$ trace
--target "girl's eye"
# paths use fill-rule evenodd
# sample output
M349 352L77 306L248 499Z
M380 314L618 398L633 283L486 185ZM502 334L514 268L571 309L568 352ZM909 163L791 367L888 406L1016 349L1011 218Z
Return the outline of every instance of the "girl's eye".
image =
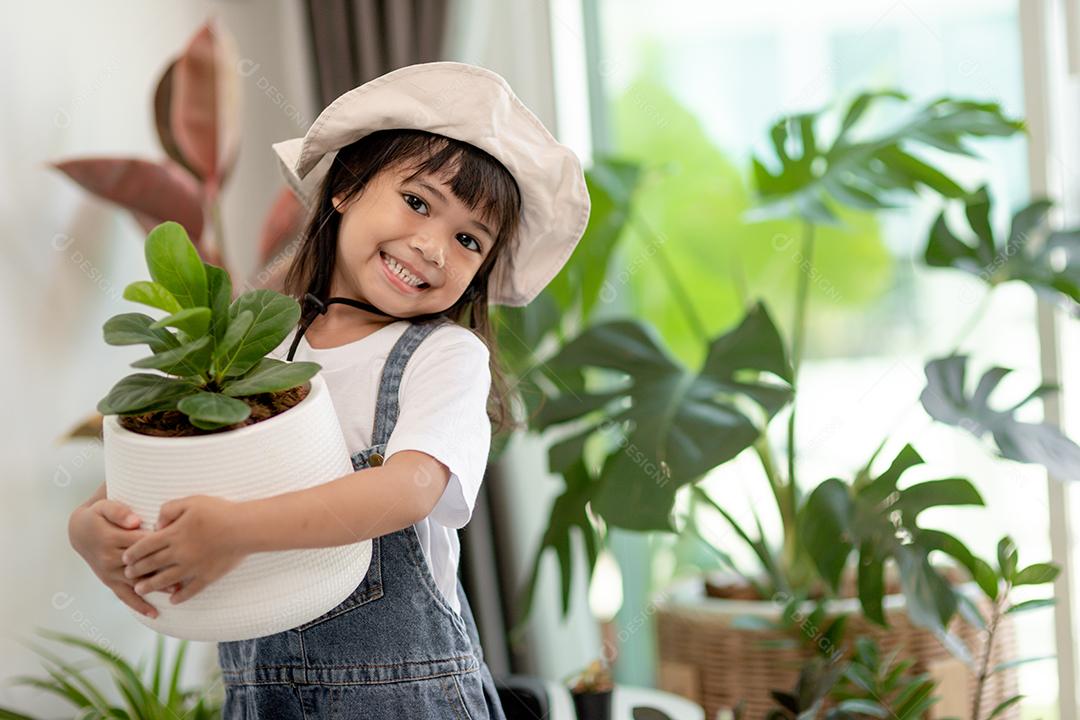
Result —
M404 193L403 197L405 201L410 207L418 212L420 211L414 202L426 208L426 202L416 196L408 193ZM463 246L470 247L466 244L470 242L476 247L470 248L476 252L482 252L482 248L478 240L468 235L462 234L458 238L464 238ZM421 213L426 215L426 211Z
M414 195L408 194L403 195L407 204L415 210L418 208L411 202L414 200L418 203L426 208L426 203L422 200ZM425 212L420 214L426 214Z
M482 249L479 242L474 238L468 235L462 234L457 237L464 238L465 242L472 242L475 246L475 248L469 248L479 253Z

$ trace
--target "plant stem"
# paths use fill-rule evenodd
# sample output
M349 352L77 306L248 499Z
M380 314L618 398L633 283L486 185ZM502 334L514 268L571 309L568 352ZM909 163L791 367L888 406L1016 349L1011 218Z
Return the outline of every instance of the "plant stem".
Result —
M1002 614L1002 606L1011 589L1007 582L1004 591L999 594L998 599L994 601L992 618L987 631L985 645L983 651L973 699L972 720L979 720L981 709L981 703L984 687L991 673L988 671L989 661L991 656L996 630Z
M660 268L670 289L676 300L681 306L688 324L702 342L708 342L709 338L705 326L693 305L691 298L678 278L674 267L664 253L663 244L638 212L633 212L631 218L639 225L641 234L650 238L650 244L655 248Z
M789 568L793 567L797 550L795 519L795 512L798 501L798 494L796 484L796 439L795 435L796 421L796 404L798 393L798 378L802 359L809 290L809 270L813 268L814 223L804 219L801 248L801 259L809 266L805 270L799 265L792 336L792 384L793 392L787 430L787 445L788 485L785 499L791 519L790 526L785 523L785 562L790 563Z
M797 534L795 528L797 499L789 482L786 486L773 461L774 453L771 447L766 426L753 445L761 463L763 471L774 495L784 530L782 564L781 571L787 576L795 566L798 551ZM632 217L639 226L642 238L656 248L663 276L670 290L683 309L688 323L702 342L707 343L709 339L705 328L693 305L689 294L679 279L675 269L666 257L655 234L643 219L635 212ZM748 302L745 281L734 283L744 308Z
M219 200L216 197L210 204L209 212L212 221L215 256L213 260L209 261L212 264L217 264L221 267L227 270L229 269L226 263L225 253L224 232Z

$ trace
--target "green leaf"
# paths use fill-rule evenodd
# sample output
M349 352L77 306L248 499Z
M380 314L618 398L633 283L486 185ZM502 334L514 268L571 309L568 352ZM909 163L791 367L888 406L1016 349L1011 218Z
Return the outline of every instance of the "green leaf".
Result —
M1002 578L1011 583L1014 579L1016 571L1018 559L1018 550L1014 542L1011 537L1005 536L999 542L997 546L997 558Z
M1013 586L1026 585L1034 585L1054 582L1060 571L1060 567L1056 565L1048 563L1037 563L1020 570L1014 577L1012 582Z
M205 335L197 340L157 354L142 358L132 363L132 367L144 369L156 369L171 375L194 378L205 375L210 369L212 346L212 339Z
M1040 656L1023 658L1016 658L997 664L992 668L991 673L995 673L1007 669L1030 663L1055 659L1055 655Z
M207 424L213 424L219 426L236 424L245 420L251 415L251 409L248 404L240 400L217 393L201 391L183 398L176 407L193 422L197 421Z
M884 561L880 556L871 542L864 541L860 547L857 571L857 586L860 603L866 617L884 627L888 626L884 613L883 605L884 589Z
M849 488L837 478L829 478L816 487L807 499L800 513L798 524L802 543L823 578L836 593L838 589L840 577L852 550L851 525L854 506L849 495Z
M1008 608L1005 612L1007 614L1019 613L1042 608L1055 606L1056 602L1056 598L1044 598L1042 599L1034 599L1018 603Z
M157 321L150 327L155 328L174 327L180 330L193 340L206 336L210 324L211 312L209 308L200 307L196 308L187 308Z
M152 279L170 291L182 308L206 307L208 303L206 271L197 251L184 228L179 223L168 221L155 227L146 238L145 251L148 266Z
M583 461L580 459L562 473L566 486L563 492L554 500L549 516L548 524L534 558L530 574L520 604L521 616L510 633L513 638L520 639L533 605L536 586L539 578L540 561L547 550L555 551L560 570L560 592L563 617L568 614L573 569L570 537L575 527L580 532L585 545L587 566L585 570L586 583L592 578L603 537L593 523L586 509L589 501L597 487L597 482L588 471Z
M991 720L995 717L1002 713L1010 707L1020 701L1025 696L1018 694L1004 701L995 707L987 718L987 720Z
M216 344L220 343L229 324L229 310L232 299L232 286L230 277L224 269L208 263L204 263L208 286L208 304L212 312L211 329Z
M586 434L616 430L622 435L617 448L606 457L601 468L600 486L592 500L592 508L610 524L637 530L672 529L671 512L676 491L750 446L760 434L759 419L746 415L748 402L738 402L738 395L754 401L769 418L790 399L790 370L779 334L761 303L751 309L737 328L713 340L701 372L693 375L666 354L651 328L632 321L611 321L593 325L562 347L544 366L555 386L570 394L541 408L530 421L536 431L567 422L580 426L580 419L613 401L621 406L605 416L605 422L586 430ZM583 368L592 367L626 376L616 390L609 385L596 393L587 391L580 379ZM573 448L584 444L584 438L577 438Z
M253 316L253 323L230 350L221 357L218 364L224 376L238 376L243 375L280 344L296 325L300 317L300 305L292 298L264 288L242 294L230 307L230 318L236 318L249 310Z
M837 709L845 712L856 713L860 715L867 715L880 718L890 717L889 711L873 700L856 698L852 699L844 700L837 704Z
M1015 419L1014 414L1018 405L1007 411L996 411L989 406L989 397L1000 381L1011 370L998 367L992 368L983 375L975 391L968 397L964 386L968 356L964 355L953 355L932 360L925 367L927 384L920 396L920 401L929 415L938 421L963 428L978 438L991 433L1003 457L1020 462L1041 464L1053 476L1065 480L1080 479L1080 447L1050 423L1027 423Z
M974 574L974 578L976 582L987 596L992 600L996 600L999 593L1000 583L1001 579L993 567L983 560L976 558L976 569Z
M128 300L143 304L172 313L176 313L182 309L180 304L172 293L161 284L150 281L137 281L128 285L123 292L123 297Z
M234 317L226 316L225 323L226 328L222 338L216 345L213 358L216 367L221 368L226 359L237 349L239 344L250 330L254 322L254 313L250 310L244 310ZM218 376L222 374L219 369Z
M769 596L778 591L789 591L787 581L780 569L778 564L765 542L763 534L759 534L757 539L752 538L730 514L717 503L699 486L693 485L691 489L694 497L703 502L721 515L743 542L747 544L757 557L763 569L770 578L771 588L758 588L762 597Z
M611 258L620 237L624 235L632 208L631 203L640 181L642 170L640 165L611 157L598 157L585 175L591 206L587 227L581 240L563 269L549 285L547 289L563 311L569 310L580 299L582 317L587 320L602 292L614 293L614 286L605 283Z
M110 345L119 346L147 343L155 353L178 347L181 343L172 333L165 329L153 327L155 321L150 316L140 313L124 313L113 317L106 321L103 327L104 341Z
M894 554L900 568L901 584L907 605L907 614L916 625L943 633L949 620L956 611L957 603L951 586L928 562L925 550L910 546L898 546Z
M1003 243L997 242L990 223L992 204L987 190L985 185L964 199L966 219L975 239L960 239L949 230L943 210L933 226L923 256L929 266L955 269L974 275L991 287L1010 281L1021 281L1049 301L1075 310L1080 298L1080 233L1077 229L1049 232L1047 225L1048 212L1053 203L1044 199L1035 200L1015 213L1007 240Z
M984 502L978 492L968 480L958 477L925 482L910 486L900 492L900 496L894 507L909 515L913 524L916 517L924 510L932 507L966 505L983 506Z
M902 94L894 91L860 94L848 107L840 128L830 146L821 142L814 127L822 120L822 113L806 113L780 118L770 130L776 169L772 170L758 157L752 157L752 170L761 204L750 215L754 220L794 216L813 223L836 223L836 216L829 203L847 204L857 208L873 208L888 205L882 198L889 194L914 194L920 185L948 197L960 197L966 192L940 169L909 153L911 146L926 145L948 153L971 155L961 142L961 136L1008 136L1020 129L1021 123L1004 118L998 105L943 98L928 104L894 129L853 141L849 137L873 102L883 98L907 100Z
M148 411L152 408L156 409L163 404L175 404L179 399L196 391L197 386L190 382L148 373L136 373L121 379L97 405L97 410L103 414L135 414Z
M226 383L222 390L223 394L232 397L238 397L289 389L302 385L319 371L322 366L313 362L285 362L265 357L252 371L238 380Z

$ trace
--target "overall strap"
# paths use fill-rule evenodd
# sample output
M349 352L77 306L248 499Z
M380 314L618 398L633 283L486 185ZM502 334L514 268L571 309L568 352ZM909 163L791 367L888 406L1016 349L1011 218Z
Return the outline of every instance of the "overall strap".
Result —
M397 341L389 353L382 371L375 411L375 421L372 436L372 446L388 442L399 415L399 388L406 364L421 342L438 327L450 320L443 318L419 323L411 323Z

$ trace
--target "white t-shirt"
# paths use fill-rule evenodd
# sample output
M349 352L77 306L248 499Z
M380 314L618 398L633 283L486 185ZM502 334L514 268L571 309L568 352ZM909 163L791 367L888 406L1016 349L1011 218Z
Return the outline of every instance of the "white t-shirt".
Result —
M416 524L417 533L434 580L450 606L460 612L456 586L460 548L457 530L469 522L487 463L492 429L485 409L491 381L488 348L470 329L449 322L433 330L418 346L405 367L399 390L399 416L384 453L387 462L396 451L418 449L445 464L451 473L448 485L430 515ZM349 454L371 447L376 400L383 367L391 349L410 324L404 320L391 323L360 339L332 348L313 349L302 336L293 359L319 363L342 428ZM296 329L268 356L285 361Z

